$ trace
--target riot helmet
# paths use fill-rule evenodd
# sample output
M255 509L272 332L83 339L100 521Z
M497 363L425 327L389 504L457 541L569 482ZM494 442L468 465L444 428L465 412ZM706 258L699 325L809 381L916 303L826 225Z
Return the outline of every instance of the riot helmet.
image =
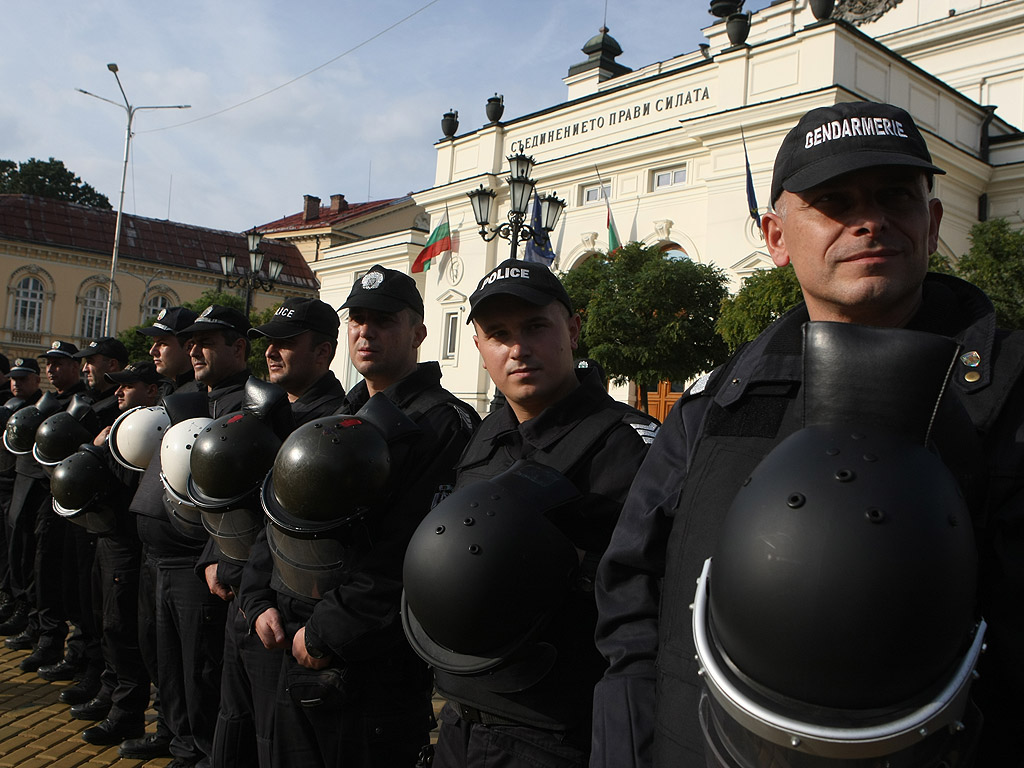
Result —
M47 417L37 428L32 453L37 462L46 469L50 470L77 450L80 445L91 442L93 438L99 431L99 419L92 407L92 401L87 397L76 394L69 404L67 409Z
M164 407L160 406L136 406L121 414L113 424L107 438L111 454L120 465L132 471L143 472L159 449L164 435L170 425L170 419Z
M11 397L2 405L0 405L0 430L4 430L10 417L15 412L28 404L25 400L19 397Z
M351 560L351 527L385 499L392 470L392 453L399 443L419 432L418 427L382 394L378 393L355 415L335 415L319 418L298 428L284 441L262 487L261 502L271 524L268 528L268 540L277 575L288 589L298 594L317 599L338 584Z
M160 475L164 488L164 501L171 522L188 537L198 541L205 541L207 537L202 523L200 510L189 497L187 492L190 469L190 454L196 440L204 428L214 420L206 416L185 419L168 428L162 440L160 449L161 471Z
M404 560L402 610L404 631L415 652L431 665L450 673L466 675L489 672L489 682L509 690L520 690L538 682L555 662L554 647L535 641L551 615L562 605L574 584L580 561L574 544L549 520L546 514L579 498L579 491L568 479L550 467L522 460L495 477L470 483L443 500L425 517L412 536ZM497 669L502 665L517 668L512 673Z
M48 392L43 394L35 404L22 407L11 415L6 424L3 438L4 444L8 451L16 455L23 455L31 452L34 445L36 431L44 420L62 409L61 403L53 393Z
M977 559L970 514L959 483L928 442L957 345L912 331L861 328L832 322L805 325L804 372L805 427L786 437L762 459L735 495L698 585L693 604L693 637L705 690L699 712L709 765L738 766L772 765L849 767L938 765L959 747L970 685L982 646L985 626L976 614ZM846 389L838 383L856 378L850 364L864 365L868 358L888 376L885 392L874 398L863 382ZM893 369L909 380L902 396L891 390L899 385Z
M53 472L50 485L54 509L59 515L99 535L112 533L116 526L116 514L110 503L112 491L117 482L108 467L100 449L88 443L79 450L57 464Z

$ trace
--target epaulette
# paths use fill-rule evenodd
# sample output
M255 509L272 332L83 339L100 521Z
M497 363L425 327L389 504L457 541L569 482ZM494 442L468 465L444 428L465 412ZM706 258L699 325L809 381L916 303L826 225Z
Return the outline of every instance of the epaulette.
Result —
M642 439L645 444L650 445L656 436L660 428L660 423L646 414L639 412L631 412L624 415L622 421L635 430L638 436Z

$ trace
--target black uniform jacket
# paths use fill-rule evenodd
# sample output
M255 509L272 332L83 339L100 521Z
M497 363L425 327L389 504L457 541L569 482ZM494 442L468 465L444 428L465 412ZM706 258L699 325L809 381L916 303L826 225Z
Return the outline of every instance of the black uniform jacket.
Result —
M699 683L688 608L703 561L713 553L720 522L745 476L779 441L801 427L798 393L802 382L801 326L809 317L801 304L740 350L724 376L701 377L672 410L639 473L598 573L597 598L600 614L596 641L610 666L595 691L593 765L597 768L660 765L704 765L702 736L698 721ZM1024 755L1024 652L1024 450L1024 346L1018 333L1011 337L996 331L992 305L980 290L954 277L928 274L922 307L907 327L955 338L964 351L978 351L980 366L954 370L952 387L974 424L988 464L982 503L973 509L981 563L980 609L989 623L988 652L982 660L982 677L972 690L987 719L983 738L1006 755ZM965 379L968 369L981 374L976 382ZM1014 743L995 746L996 740L1012 739Z
M333 656L337 667L384 657L399 649L400 655L412 657L404 638L399 612L404 554L410 537L431 506L440 489L454 482L454 466L478 420L476 412L440 387L441 370L436 362L427 362L383 392L421 429L404 461L392 471L395 479L386 501L353 526L349 533L357 555L342 584L317 601L269 588L268 574L273 568L267 546L255 546L243 574L241 597L243 611L251 627L260 613L271 607L279 608L288 637L305 625L307 646L322 649ZM356 413L370 398L364 381L351 389L340 412Z
M481 677L455 675L434 670L438 689L454 701L531 726L556 730L586 730L590 719L592 691L606 664L592 643L596 612L593 594L593 573L611 535L630 486L659 424L650 417L610 397L594 378L583 375L581 384L568 396L522 424L508 405L486 418L461 459L456 488L497 475L522 458L553 466L555 452L568 446L574 455L570 466L556 467L574 484L584 498L569 509L550 518L584 555L581 577L566 602L543 631L539 640L552 643L559 653L553 669L535 685L518 693L499 693L489 690ZM618 415L603 432L583 438L588 424L608 411Z

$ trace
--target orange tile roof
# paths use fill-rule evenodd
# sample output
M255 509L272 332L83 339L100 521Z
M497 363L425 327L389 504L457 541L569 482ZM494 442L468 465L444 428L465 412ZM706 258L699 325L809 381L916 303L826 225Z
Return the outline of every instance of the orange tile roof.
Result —
M299 212L265 224L259 227L260 231L268 233L289 232L296 232L308 229L319 229L327 227L339 226L343 227L346 222L351 222L375 212L382 210L393 205L409 202L411 198L404 197L359 203L349 203L343 210L332 212L330 205L319 206L318 217L306 220L304 212Z

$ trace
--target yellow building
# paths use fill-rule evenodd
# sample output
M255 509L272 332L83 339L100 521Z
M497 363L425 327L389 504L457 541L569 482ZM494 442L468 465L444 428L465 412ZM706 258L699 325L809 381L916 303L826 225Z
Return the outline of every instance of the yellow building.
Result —
M116 212L29 195L0 194L0 275L6 282L0 349L9 359L37 356L59 338L81 347L103 334L106 318ZM110 335L147 321L163 308L195 300L208 289L245 293L245 286L228 286L219 257L226 252L236 256L235 277L250 267L246 234L202 228L181 223L124 215L111 302ZM284 265L272 291L254 290L253 308L259 311L281 302L285 296L317 296L318 283L296 246L266 239L259 247L268 263L274 259Z

